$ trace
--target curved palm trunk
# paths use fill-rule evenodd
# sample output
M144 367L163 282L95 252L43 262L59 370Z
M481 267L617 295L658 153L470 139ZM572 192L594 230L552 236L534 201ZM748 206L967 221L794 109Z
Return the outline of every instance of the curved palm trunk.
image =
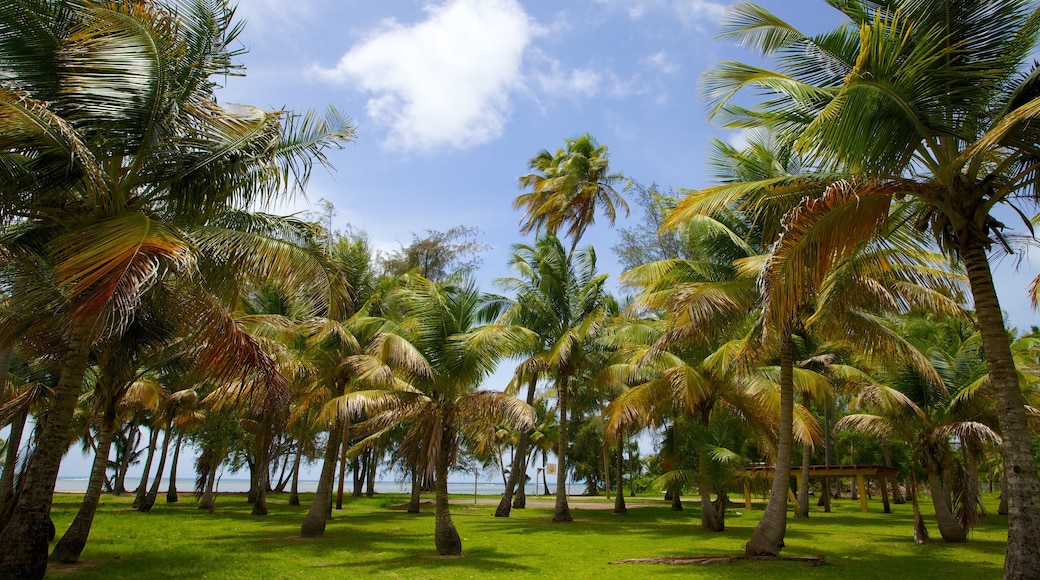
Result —
M115 430L114 417L105 420L98 433L98 443L86 491L83 498L83 502L75 518L69 528L55 546L50 559L65 563L73 563L77 562L88 540L89 534L102 492L102 487L106 476L109 454Z
M436 462L435 487L436 491L435 510L435 542L438 553L443 556L456 556L462 554L462 541L454 525L450 514L448 498L447 481L449 470L449 458L455 443L451 427L452 421L450 411L444 411L442 418L442 432L440 450Z
M157 445L159 430L153 426L149 427L150 433L148 447L148 451L141 479L135 493L135 499L133 503L133 508L138 510L144 502L147 492L152 463ZM157 473L157 478L161 475Z
M707 531L723 531L722 523L718 520L717 515L711 500L711 490L709 470L709 460L706 446L702 446L698 454L699 480L699 490L701 509L701 528Z
M217 471L221 462L215 462L210 468L207 478L206 489L199 503L199 509L203 509L209 511L211 514L215 509L215 484Z
M784 545L783 539L786 531L787 504L791 467L793 433L793 357L789 330L785 331L781 338L782 342L780 354L780 417L777 454L771 491L764 514L755 529L751 539L745 546L745 553L749 556L778 556Z
M28 410L19 411L12 422L9 433L3 474L0 478L0 514L4 513L8 503L14 498L14 489L15 473L18 462L18 453L28 415ZM2 516L0 516L0 522L2 522Z
M573 521L569 508L567 496L567 484L568 416L568 397L569 378L565 375L561 375L557 381L559 405L559 420L557 488L555 498L553 522L569 522Z
M175 443L173 456L171 464L171 468L167 493L166 498L166 503L177 503L179 499L177 491L176 482L177 471L180 451L182 445L183 433L179 432Z
M941 535L944 541L950 543L967 542L967 532L952 512L948 493L944 488L940 475L935 470L929 469L928 474L928 482L936 517L936 521Z
M339 448L342 438L338 436L342 431L342 422L338 422L336 427L330 431L322 469L314 499L308 513L301 526L301 537L322 537L326 528L327 515L331 506L332 489Z
M136 413L127 432L126 442L122 451L122 455L118 457L119 461L116 471L113 495L120 496L126 492L125 485L125 480L129 466L131 457L136 446L140 435L139 430L139 418Z
M268 515L266 500L267 491L270 486L270 470L272 439L271 419L267 417L262 418L256 462L256 495L251 514L256 515Z
M519 483L522 492L526 477L526 457L529 433L525 431L520 434L512 459L509 476L504 493L495 511L495 517L509 517L513 501L513 497ZM531 379L528 384L528 389L525 402L529 405L533 405L537 379ZM523 469L524 473L520 474Z
M1009 338L1006 332L985 249L986 240L971 238L964 245L962 256L968 275L990 378L996 397L996 406L1004 443L1003 452L1006 469L1005 492L1008 498L1008 536L1004 575L1005 579L1034 578L1040 567L1040 487L1023 398L1011 352Z
M288 501L289 505L297 506L300 505L299 494L299 475L301 463L301 458L302 454L298 452L295 456L292 470L291 487Z
M156 501L164 470L168 454L169 445L172 429L172 418L167 425L164 436L160 454L160 458L155 477L142 503L138 509L142 512L150 512Z
M49 516L56 480L62 457L68 448L69 430L82 385L91 345L89 337L92 323L75 322L67 346L68 351L65 357L46 420L40 426L36 449L22 477L22 485L9 520L0 535L0 569L9 577L31 579L44 577L47 567L49 542L53 526Z
M410 500L408 506L407 513L420 513L420 506L421 492L420 477L418 472L418 468L413 466L411 473L411 479Z

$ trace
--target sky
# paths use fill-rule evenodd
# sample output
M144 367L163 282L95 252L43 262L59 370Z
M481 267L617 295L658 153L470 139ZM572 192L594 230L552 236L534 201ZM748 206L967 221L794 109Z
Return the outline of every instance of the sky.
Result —
M460 224L481 228L480 242L490 246L477 277L484 289L493 290L492 280L510 274L506 262L513 244L533 241L519 235L520 212L512 210L519 176L529 172L528 161L544 148L555 152L565 140L588 132L608 148L612 168L645 185L656 183L661 190L711 186L705 159L712 138L740 144L741 133L722 129L709 121L698 91L698 77L719 60L756 61L752 53L713 37L729 4L705 0L590 0L553 2L540 0L239 0L237 18L247 21L238 42L247 52L239 60L246 68L244 77L228 77L216 95L220 101L298 112L323 111L330 106L349 115L357 127L358 139L327 155L334 171L315 168L305 194L272 212L316 211L318 200L327 200L336 206L335 228L351 225L367 232L376 250L389 251L430 230L444 231ZM998 292L1012 325L1024 328L1039 322L1027 303L1025 287L1040 270L1040 257L1012 256L999 261L996 273ZM819 0L763 0L758 3L808 33L824 31L839 22L839 15ZM581 242L596 247L600 267L615 283L622 270L612 249L618 235L600 217ZM89 460L79 461L73 450L61 475L89 472ZM502 388L511 368L492 376L490 387ZM635 207L630 219L619 219L618 227L635 225L640 212Z

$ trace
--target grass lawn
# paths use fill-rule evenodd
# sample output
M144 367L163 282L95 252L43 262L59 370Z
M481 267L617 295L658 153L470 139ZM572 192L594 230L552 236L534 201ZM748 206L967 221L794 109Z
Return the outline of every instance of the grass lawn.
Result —
M934 544L919 546L912 542L912 513L910 504L892 506L894 514L882 514L880 501L871 502L872 514L859 513L859 502L836 500L829 515L814 507L809 520L788 519L784 556L825 556L829 566L814 567L804 562L741 561L729 564L697 565L609 564L615 560L644 557L740 554L762 512L733 508L727 515L727 529L723 534L700 531L698 510L691 499L683 512L672 512L659 498L635 498L646 507L630 507L627 515L615 515L611 510L582 508L582 503L606 499L576 499L572 506L573 524L553 524L551 507L514 510L511 519L495 519L492 504L473 505L472 498L455 497L451 515L464 541L461 558L438 558L433 541L433 505L424 504L420 515L393 508L408 500L403 494L388 494L349 500L328 525L324 539L300 539L299 528L311 497L304 496L304 506L289 507L285 495L269 497L270 516L252 517L244 496L220 496L214 514L199 511L191 497L183 494L180 504L165 504L162 493L150 515L131 511L132 494L119 498L103 496L81 564L74 566L50 565L50 578L468 578L630 578L639 576L697 578L830 578L879 580L883 578L997 578L1001 576L1006 540L1006 517L996 515L996 498L986 497L989 514L964 545L942 543L933 520L928 521ZM52 514L60 535L69 524L79 506L79 494L58 494ZM921 508L930 511L930 502L924 501Z

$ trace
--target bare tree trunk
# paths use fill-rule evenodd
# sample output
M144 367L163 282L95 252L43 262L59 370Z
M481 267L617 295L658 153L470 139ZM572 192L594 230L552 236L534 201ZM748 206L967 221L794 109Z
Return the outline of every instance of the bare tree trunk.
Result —
M780 359L780 412L777 454L771 491L764 514L755 529L751 539L745 546L745 553L749 556L778 556L784 545L783 539L786 531L787 506L791 467L793 432L793 357L790 330L785 330L780 338L781 342Z
M1004 441L1003 450L1006 469L1005 492L1008 497L1008 537L1004 573L1005 580L1035 578L1040 566L1040 482L1032 449L1032 439L1028 426L1024 399L1019 386L1018 377L993 280L986 250L989 240L984 237L966 234L962 241L961 257L967 270L991 383L996 397L996 408Z
M339 446L342 440L339 435L342 431L342 422L337 422L336 426L330 430L322 470L313 502L308 513L301 526L301 537L323 537L327 519L327 514L331 506L331 495Z
M32 579L44 577L47 566L49 542L53 525L49 516L59 466L69 444L69 431L80 392L91 346L92 322L74 321L60 373L45 420L41 424L33 457L21 477L21 489L14 503L10 518L0 535L0 570L10 577Z
M180 453L183 440L183 432L178 431L178 435L174 447L174 452L171 464L171 468L167 493L166 498L166 503L178 503L179 499L176 484L177 473Z
M682 487L677 483L673 483L671 487L671 510L676 511L683 511L683 506L681 500L681 495Z
M601 452L604 477L604 486L606 497L609 500L611 496L611 490L610 488L611 484L609 462L609 446L605 438L604 438Z
M352 462L352 480L353 486L352 493L352 497L361 497L363 494L363 483L364 479L363 477L364 467L359 457L355 457Z
M567 476L568 470L567 457L569 438L568 429L569 377L565 374L561 374L557 380L559 421L557 486L554 510L553 522L569 522L573 521L569 508L567 496Z
M439 555L457 556L462 554L462 541L454 525L450 514L447 487L447 480L449 472L449 457L455 445L455 440L453 430L453 419L451 410L443 410L442 415L442 429L440 450L436 463L435 486L436 490L435 511L435 543Z
M65 563L73 563L77 562L87 542L92 523L100 498L108 464L108 458L115 429L115 416L104 418L98 433L98 443L87 487L82 504L73 522L54 548L50 559Z

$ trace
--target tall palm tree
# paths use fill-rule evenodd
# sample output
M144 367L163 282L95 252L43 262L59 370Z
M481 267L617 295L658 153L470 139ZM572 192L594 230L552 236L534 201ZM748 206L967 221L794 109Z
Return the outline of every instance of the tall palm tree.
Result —
M193 273L201 240L189 238L184 229L228 208L267 201L305 182L314 159L324 163L323 150L354 134L348 122L335 112L324 120L244 107L226 108L215 102L212 77L235 73L237 51L230 47L242 27L232 24L233 11L224 0L101 4L83 1L29 0L0 6L0 119L7 129L0 138L4 176L0 190L0 212L4 217L4 245L16 252L31 255L53 275L49 286L61 289L61 301L51 310L63 314L65 353L51 408L11 518L0 535L0 567L19 577L42 577L46 569L49 512L58 466L66 448L66 433L80 391L91 345L98 335L119 332L131 318L141 294L158 279L162 270ZM236 339L225 342L223 371L230 377L260 367L269 381L279 382L275 369L223 320L220 326ZM232 343L254 360L243 367L243 357L226 357ZM11 296L12 304L32 305L32 296ZM259 269L283 267L285 262L262 265L255 259L249 262Z
M891 204L908 197L914 210L911 221L930 231L941 248L965 263L998 408L1008 469L1009 531L1005 578L1030 577L1040 566L1040 547L1033 532L1040 527L1040 488L1023 401L987 254L994 244L1006 248L1005 226L994 215L998 207L1009 207L1023 216L1034 213L1040 140L1035 119L1040 113L1040 71L1029 64L1040 33L1040 12L1028 0L895 1L889 3L828 1L848 20L840 29L811 37L754 5L736 7L723 25L723 34L777 61L777 72L738 63L724 63L706 76L705 92L717 113L724 113L730 126L772 125L784 132L809 156L855 169L856 179L835 185L823 200L805 208L787 243L800 248L787 258L791 272L821 271L884 225ZM765 88L770 99L751 110L731 105L731 97L745 87ZM791 294L812 293L814 284L798 275L787 281Z
M627 203L614 187L623 184L627 190L628 184L622 173L610 173L607 146L599 144L591 134L587 133L572 139L565 139L566 147L552 153L545 149L529 161L530 173L520 177L518 181L523 190L531 187L532 191L521 194L513 202L514 209L523 209L525 213L521 227L521 234L544 230L556 235L562 227L566 227L565 235L571 239L570 251L574 251L587 228L594 223L597 209L601 209L611 225L615 223L618 210L622 209L627 217L629 209Z
M612 300L604 288L607 275L596 273L596 256L592 247L569 254L555 235L548 233L539 238L535 246L517 245L513 258L513 267L521 276L499 280L499 284L517 296L517 306L522 312L519 319L538 336L537 347L529 362L532 371L552 381L556 396L559 421L557 487L553 521L567 522L572 520L566 496L568 471L567 462L569 405L576 379L588 364L590 355L595 349L594 339L601 328L608 322Z
M526 429L534 423L532 408L516 398L497 391L478 391L477 387L492 371L501 358L530 349L536 337L531 331L518 326L492 323L498 316L502 300L479 292L473 281L464 279L442 285L417 277L406 280L403 286L388 297L387 316L396 334L385 334L382 350L390 367L397 367L398 378L388 379L385 388L351 392L331 402L327 408L342 415L363 410L370 418L358 428L370 430L369 440L376 439L403 422L408 429L401 445L420 450L425 473L434 473L436 500L435 544L440 555L460 555L463 542L452 521L448 504L447 477L458 456L460 439L467 436L479 443L492 446L497 425Z

